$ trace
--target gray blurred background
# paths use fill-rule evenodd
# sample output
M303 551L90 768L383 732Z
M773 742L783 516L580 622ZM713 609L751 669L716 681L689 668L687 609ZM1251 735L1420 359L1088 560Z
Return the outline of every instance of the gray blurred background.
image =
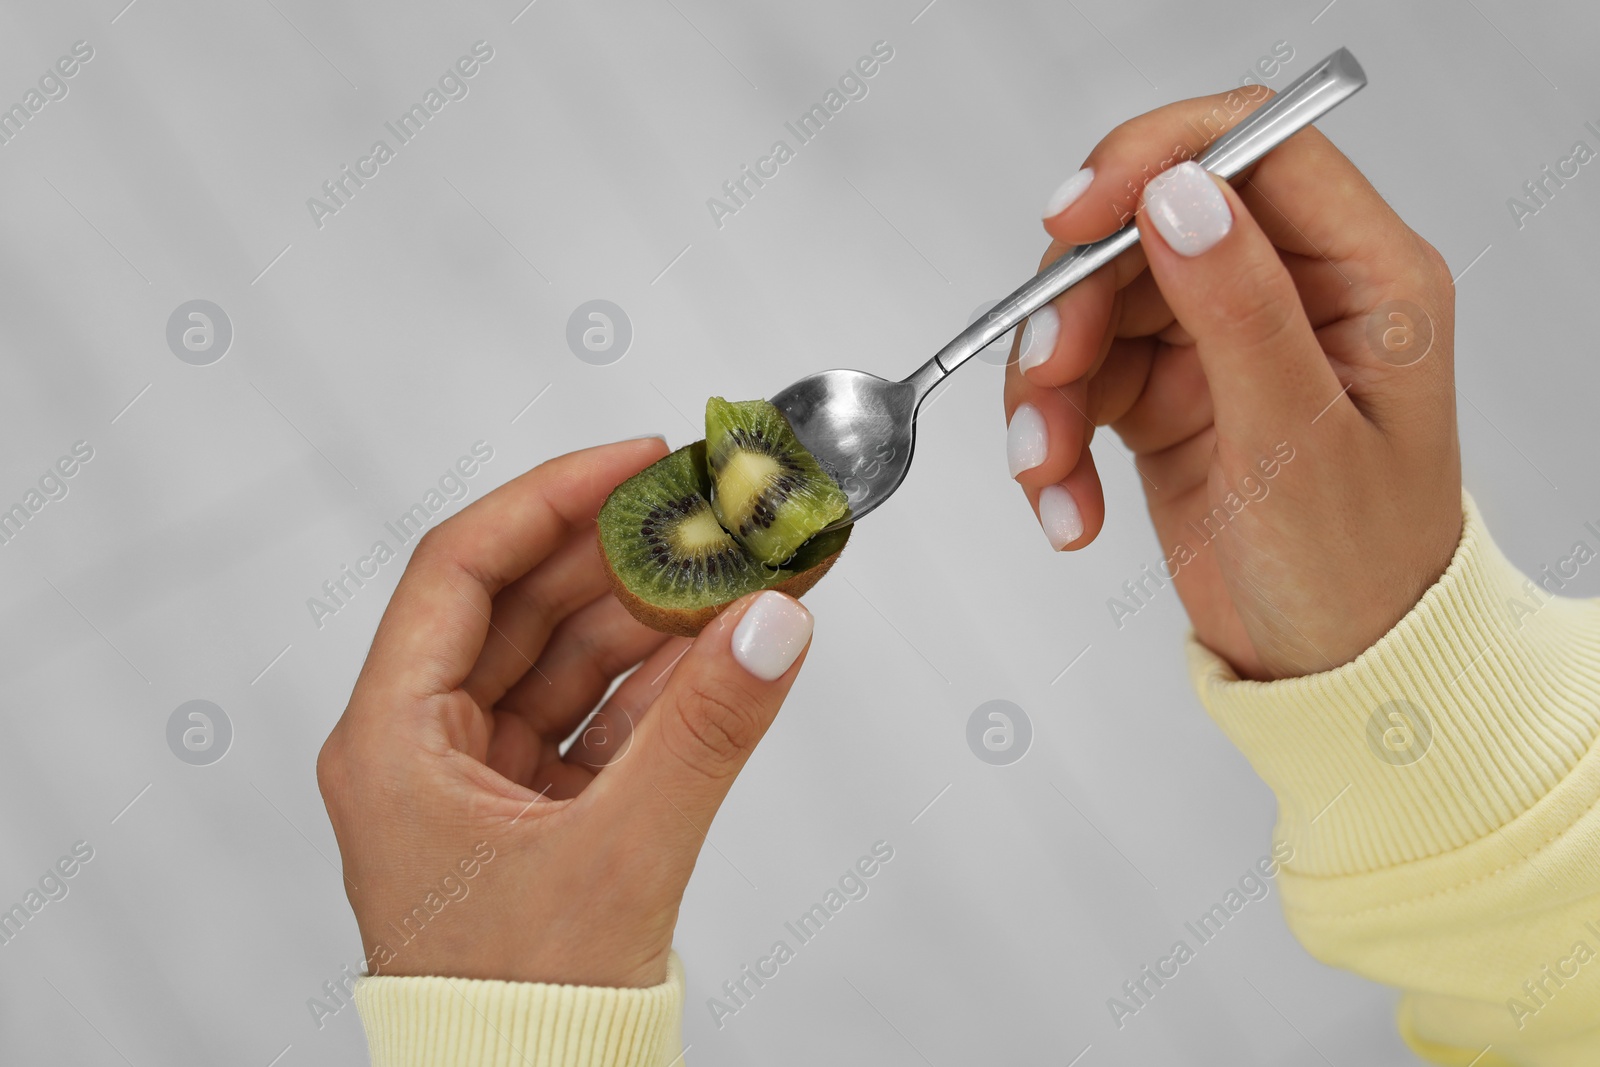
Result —
M39 107L0 148L0 505L43 503L0 550L4 743L0 748L0 906L17 902L80 840L94 856L0 953L0 1058L8 1063L317 1065L365 1062L354 1008L317 1019L306 1002L362 954L312 770L316 751L343 705L403 558L318 621L306 602L357 560L479 440L493 447L468 499L561 451L654 430L678 445L698 437L705 396L755 397L826 366L904 374L1037 265L1042 201L1115 124L1167 102L1236 85L1276 48L1293 52L1276 88L1341 44L1361 58L1373 84L1321 125L1459 273L1458 355L1467 478L1505 549L1528 571L1566 556L1595 519L1593 306L1600 172L1589 166L1534 217L1516 221L1506 202L1600 123L1593 5L1468 3L880 0L779 5L686 0L423 3L110 0L7 5L0 15L0 106L40 89ZM1185 620L1170 588L1119 630L1105 602L1159 555L1132 467L1110 434L1095 443L1109 498L1105 533L1088 552L1054 557L1006 469L998 365L965 368L925 412L915 470L808 601L819 620L808 669L715 825L685 903L677 941L690 975L685 1037L691 1064L1406 1064L1387 990L1315 963L1285 932L1274 893L1249 907L1120 1029L1106 1004L1269 850L1274 800L1197 706L1180 659ZM717 1027L706 1004L880 839L895 857L752 1001ZM968 747L969 718L988 700L1012 701L1032 727L1024 759L995 766ZM804 146L785 130L880 40L894 53L822 133ZM493 54L407 145L385 130L481 40ZM626 351L573 353L568 320L592 299L613 302L631 327ZM796 153L736 214L716 220L706 202L783 138ZM317 218L306 203L382 138L397 150L336 212ZM46 476L80 441L93 453L68 479ZM1600 568L1586 568L1568 591L1600 593Z

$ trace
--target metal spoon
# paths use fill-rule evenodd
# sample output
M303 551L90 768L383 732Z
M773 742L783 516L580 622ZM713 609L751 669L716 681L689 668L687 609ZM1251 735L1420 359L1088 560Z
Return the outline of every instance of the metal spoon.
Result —
M1138 226L1132 222L1111 237L1069 251L974 322L904 381L894 382L855 370L831 370L798 380L770 399L785 414L800 441L845 490L852 513L836 527L859 519L883 503L901 485L911 464L917 409L933 387L987 345L1015 327L1054 298L1139 242ZM1366 85L1367 78L1353 54L1341 47L1216 141L1198 162L1209 171L1229 181L1302 128L1308 126Z

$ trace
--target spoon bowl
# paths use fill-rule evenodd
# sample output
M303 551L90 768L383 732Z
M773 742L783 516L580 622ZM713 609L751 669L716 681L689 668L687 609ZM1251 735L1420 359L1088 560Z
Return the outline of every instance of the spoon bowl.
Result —
M771 398L771 402L785 414L797 438L846 494L852 511L840 525L852 522L874 509L898 488L908 472L914 444L915 411L920 398L914 386L906 382L894 382L859 371L842 369L828 371L802 378Z
M854 370L832 370L802 378L770 398L788 419L798 439L847 494L852 512L829 529L855 522L883 503L904 482L912 457L917 409L930 390L952 371L1056 297L1140 242L1136 221L1103 240L1068 251L969 326L908 378L898 383ZM1338 49L1219 138L1198 161L1207 171L1231 181L1292 135L1311 124L1368 84L1363 69L1348 49Z

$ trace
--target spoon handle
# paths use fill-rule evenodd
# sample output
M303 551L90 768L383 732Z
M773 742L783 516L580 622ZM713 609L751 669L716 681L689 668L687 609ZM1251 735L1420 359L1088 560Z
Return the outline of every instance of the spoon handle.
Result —
M1205 169L1229 181L1295 133L1313 123L1368 83L1358 60L1345 48L1331 54L1212 144L1199 161ZM994 306L989 312L957 336L905 381L917 388L918 403L935 384L997 338L1011 330L1044 305L1139 242L1138 224L1132 222L1106 239L1071 250Z

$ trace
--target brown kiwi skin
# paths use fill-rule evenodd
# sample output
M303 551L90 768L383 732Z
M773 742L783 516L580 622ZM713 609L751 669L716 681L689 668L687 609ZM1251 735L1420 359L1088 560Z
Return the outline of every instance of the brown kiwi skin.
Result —
M669 634L688 637L697 636L715 617L736 600L695 609L671 609L645 601L632 592L614 570L602 548L600 555L606 566L607 576L616 597L635 619L654 630ZM798 598L810 590L828 571L843 551L842 543L839 549L805 570L767 588Z

